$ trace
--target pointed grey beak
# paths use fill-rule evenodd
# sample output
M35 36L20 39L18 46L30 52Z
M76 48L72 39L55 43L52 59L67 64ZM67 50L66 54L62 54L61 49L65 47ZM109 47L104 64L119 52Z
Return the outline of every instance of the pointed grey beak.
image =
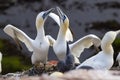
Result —
M43 17L44 20L54 9L55 8L52 8L46 11L45 12L42 17Z
M56 7L58 13L60 18L63 20L64 14L62 10L58 7Z

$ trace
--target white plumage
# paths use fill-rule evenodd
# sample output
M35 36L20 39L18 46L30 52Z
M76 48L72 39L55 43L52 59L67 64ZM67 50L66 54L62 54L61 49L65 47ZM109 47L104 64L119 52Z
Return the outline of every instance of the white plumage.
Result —
M112 44L115 39L117 35L120 31L119 30L117 31L110 31L105 34L101 42L101 47L102 51L99 52L99 53L92 57L86 60L78 66L75 68L78 69L83 66L88 66L93 68L94 69L103 69L107 70L111 68L113 64L114 60L113 62L113 57L114 51L112 45Z

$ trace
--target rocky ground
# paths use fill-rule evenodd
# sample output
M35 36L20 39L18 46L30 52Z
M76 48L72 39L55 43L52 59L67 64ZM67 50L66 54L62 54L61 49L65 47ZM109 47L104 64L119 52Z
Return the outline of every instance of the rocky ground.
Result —
M103 37L104 33L110 30L116 30L120 29L120 0L35 0L37 1L31 0L1 0L0 3L0 38L5 40L4 42L0 40L0 51L3 52L3 58L4 56L3 62L4 70L3 68L4 73L14 71L10 68L17 68L15 71L22 70L26 63L20 68L18 68L21 64L16 64L19 62L13 62L19 60L19 58L14 60L13 58L14 54L16 58L16 55L20 56L22 53L22 59L20 58L21 63L25 63L23 62L26 61L25 57L31 54L23 44L22 43L23 50L21 51L17 49L13 40L3 32L3 28L8 24L12 24L24 31L29 36L34 39L36 35L35 20L35 19L37 15L40 11L50 9L48 8L59 6L66 14L69 17L70 21L70 26L75 35L74 40L75 41L84 36L91 33L96 35L101 38ZM36 70L34 71L32 67L31 69L15 73L9 73L5 75L1 75L1 79L5 79L7 80L8 78L12 80L11 77L13 77L13 79L22 79L24 80L29 77L26 76L33 74L31 73L36 73L41 75L41 72L37 72ZM56 38L58 30L58 28L54 21L48 19L48 21L46 21L45 28L46 35L47 34L49 34ZM81 56L81 61L85 61L84 60L94 54L90 54L95 52L92 47L90 50L85 50ZM114 47L115 52L115 56L116 58L117 54L120 50L120 38L118 38L113 45ZM42 69L42 73L48 73L44 75L48 77L50 77L47 75L53 72L56 71L56 68L52 66L52 68ZM115 66L115 63L114 66L111 70L119 71L120 69L120 68ZM55 57L56 56L53 56L49 58L51 59ZM35 78L35 77L31 77L30 76L31 80ZM29 58L29 62L27 61L31 66L30 60ZM7 68L6 65L7 64L8 66L8 62L10 64ZM68 72L64 74L72 74ZM53 51L50 51L50 56L52 52ZM90 72L84 71L86 72L86 74ZM40 77L36 77L38 80ZM96 72L93 71L94 75ZM5 58L6 56L8 59L8 60ZM8 69L10 71L5 71ZM80 71L81 74L81 72L85 73L82 71ZM87 75L85 76L89 76L91 75ZM92 52L89 54L87 53ZM76 73L78 72L76 71L75 71ZM12 61L10 60L13 59ZM19 66L14 66L17 65ZM18 76L20 77L15 77ZM3 44L3 48L2 46ZM12 54L12 58L11 56ZM41 67L40 70L41 71ZM23 77L24 75L24 79Z
M116 70L112 71L113 70L108 71L96 70L73 70L62 74L61 73L57 73L57 72L54 74L48 75L50 74L45 73L41 75L30 76L26 75L20 75L19 73L13 74L12 73L8 75L3 75L5 76L0 77L0 80L119 80L120 78L120 71L114 71Z

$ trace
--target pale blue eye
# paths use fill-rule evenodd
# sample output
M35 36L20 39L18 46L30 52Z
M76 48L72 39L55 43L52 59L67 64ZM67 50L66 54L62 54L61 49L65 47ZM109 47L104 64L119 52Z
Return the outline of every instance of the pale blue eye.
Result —
M44 20L47 14L45 12L42 17L43 17Z
M64 22L66 18L66 17L64 14L63 19Z

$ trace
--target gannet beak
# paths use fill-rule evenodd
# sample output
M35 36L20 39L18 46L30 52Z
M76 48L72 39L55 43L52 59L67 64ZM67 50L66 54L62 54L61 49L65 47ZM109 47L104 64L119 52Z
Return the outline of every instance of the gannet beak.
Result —
M56 7L58 13L61 19L63 19L64 12L63 14L62 10L58 7Z
M43 20L44 19L55 9L53 8L50 9L46 11L45 12L43 16Z

